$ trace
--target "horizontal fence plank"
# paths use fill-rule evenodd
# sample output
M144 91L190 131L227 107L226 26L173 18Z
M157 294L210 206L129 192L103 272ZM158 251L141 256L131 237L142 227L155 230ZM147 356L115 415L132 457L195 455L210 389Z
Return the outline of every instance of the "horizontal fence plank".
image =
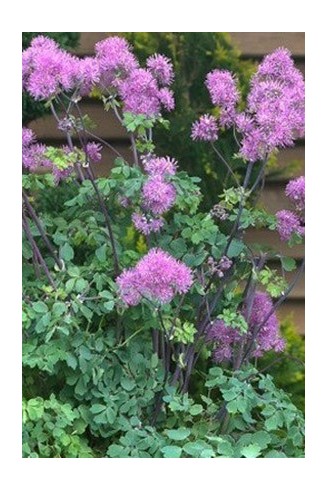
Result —
M102 138L119 139L128 139L128 134L117 120L112 110L108 112L104 111L103 106L101 102L94 102L87 99L81 102L80 107L83 115L87 114L97 127L92 131ZM63 133L57 128L57 123L52 115L48 115L31 122L29 126L36 134L39 139L63 139ZM77 113L73 109L72 114L77 116Z
M244 56L249 57L253 56L257 57L270 52L275 49L282 46L288 48L294 56L304 57L305 53L305 32L239 32L237 33L230 33L232 41L236 44Z
M258 57L268 53L278 47L283 46L289 49L295 57L304 57L305 53L305 33L299 32L242 32L236 33L234 32L230 34L232 42L235 43L241 52L246 57ZM122 33L98 32L89 33L81 32L80 44L76 51L78 55L90 54L94 54L94 47L95 43L109 36L124 34Z
M291 248L284 242L281 241L277 232L264 229L251 229L246 232L245 238L246 242L250 245L257 243L257 244L266 245L272 248L279 253L283 255L297 259L302 259L304 256L304 245L297 245Z

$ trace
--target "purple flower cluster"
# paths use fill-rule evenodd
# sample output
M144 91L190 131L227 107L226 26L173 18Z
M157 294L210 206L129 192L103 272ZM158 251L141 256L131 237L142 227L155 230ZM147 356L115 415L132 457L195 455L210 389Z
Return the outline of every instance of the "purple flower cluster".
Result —
M236 106L239 100L240 96L237 88L236 81L232 74L226 70L219 70L217 69L207 74L205 85L209 91L212 103L220 108L220 122L221 126L229 127L233 124L236 113Z
M175 175L177 168L177 161L169 157L158 157L152 156L149 158L144 158L143 160L144 168L147 174L151 176L158 175L164 177L168 175Z
M275 149L293 145L296 138L304 136L305 126L305 117L304 113L305 107L305 87L302 73L295 67L290 53L287 49L279 48L271 54L265 57L251 81L251 89L247 101L246 116L248 116L248 127L245 131L241 131L243 135L241 150L241 156L250 161L255 161L263 158Z
M154 54L147 59L146 63L147 67L158 82L161 86L167 86L171 85L174 79L173 65L170 59L162 55L158 54Z
M175 188L172 184L167 182L163 179L161 175L153 175L148 178L142 189L142 199L143 205L146 210L151 212L155 215L159 215L164 213L170 209L174 203L176 198L176 192Z
M85 152L90 160L91 162L96 163L100 162L102 157L101 153L103 148L101 144L94 142L88 142L85 148Z
M41 167L45 167L51 170L56 184L70 176L74 170L74 166L73 162L78 162L80 159L82 164L84 163L82 151L75 147L72 149L67 146L63 146L60 151L62 152L63 157L62 162L59 163L51 160L48 156L48 148L43 144L36 143L36 138L32 130L23 127L22 132L22 161L23 167L33 171ZM101 160L102 145L94 142L88 142L85 148L86 155L90 161L96 163Z
M34 170L39 167L51 167L52 163L48 159L45 154L46 152L46 146L42 144L37 143L35 135L32 130L23 127L22 132L22 163L23 167L30 170Z
M225 325L224 320L216 320L208 327L206 337L208 342L214 343L213 358L218 363L225 361L231 361L235 353L235 349L238 351L241 344L245 344L254 337L253 347L251 353L251 357L261 357L266 352L273 349L277 352L283 351L285 344L284 339L280 337L279 330L279 323L275 312L270 315L273 305L271 298L265 293L256 291L248 321L248 329L247 333L243 334L233 327ZM245 306L241 313L247 318Z
M305 88L303 76L295 66L290 53L287 49L279 48L269 55L265 57L251 81L251 88L247 100L245 112L237 112L237 106L239 99L239 95L235 80L232 74L225 70L214 70L207 75L206 82L213 104L219 107L220 111L219 124L223 127L235 126L241 136L241 144L240 153L241 157L248 161L253 162L264 159L274 150L284 147L292 146L296 138L304 136L305 128ZM217 139L216 124L215 118L205 115L192 126L192 139L198 139L210 141Z
M287 241L292 237L293 233L303 236L305 233L305 221L304 217L305 205L305 180L304 175L300 177L292 180L286 185L285 194L290 200L295 209L294 211L286 210L282 210L276 213L277 223L277 229L282 241Z
M163 218L150 218L152 217L146 218L148 217L144 214L134 212L132 216L132 221L136 229L142 233L147 236L152 232L157 232L163 227L164 223L164 222Z
M225 272L230 269L233 263L227 256L223 256L219 261L219 262L215 261L213 257L209 257L207 263L209 267L211 274L215 274L216 275L220 278L224 277Z
M23 88L29 92L31 96L38 100L48 100L63 91L71 91L76 90L81 96L88 95L94 86L96 86L114 96L119 96L123 103L123 110L151 117L158 116L163 108L168 111L173 110L175 105L172 91L168 87L174 79L172 62L163 55L152 55L147 61L147 68L141 68L134 54L130 45L124 38L114 35L95 44L95 56L81 59L66 52L53 40L39 35L32 42L30 47L23 52Z
M291 180L287 185L285 191L286 196L291 200L297 210L301 212L305 209L305 176L299 176L301 177Z
M43 36L38 36L32 40L31 46L23 52L22 56L23 74L23 88L29 92L29 94L37 100L45 100L54 96L62 90L70 90L74 87L76 80L78 63L78 59L61 49L57 43L51 39Z
M129 76L132 71L138 68L138 62L132 51L132 49L128 42L123 38L118 36L113 36L96 43L95 50L96 55L93 59L95 64L99 66L100 86L108 89L119 86L121 82Z
M139 304L143 297L161 304L168 303L173 299L176 294L184 294L189 290L192 284L192 271L183 263L177 260L162 250L154 248L149 251L147 255L140 260L135 267L124 271L116 280L119 287L119 294L124 303L129 306Z
M173 184L167 181L168 178L176 173L177 167L177 161L168 157L158 157L152 155L148 156L144 156L142 160L144 167L148 177L142 188L141 195L141 205L142 213L135 213L132 217L133 223L137 230L148 236L151 232L157 232L164 226L164 220L160 215L168 211L174 204L176 197L176 190Z
M174 109L174 101L172 92L166 88L159 88L156 78L153 75L150 70L142 68L137 68L132 70L129 76L119 84L118 91L123 103L123 110L135 114L140 114L151 117L159 115L161 111L162 104L167 111Z
M218 127L217 122L215 117L207 114L200 116L199 120L194 122L192 126L192 131L191 136L193 140L210 141L212 142L218 140Z

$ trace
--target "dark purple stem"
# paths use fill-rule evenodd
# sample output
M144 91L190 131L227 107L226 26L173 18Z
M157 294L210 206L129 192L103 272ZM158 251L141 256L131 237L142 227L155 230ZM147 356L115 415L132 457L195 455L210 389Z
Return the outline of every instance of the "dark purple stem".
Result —
M61 271L63 265L59 258L58 257L56 252L50 241L46 235L46 234L40 221L33 207L30 202L28 197L24 190L23 191L23 199L27 209L28 213L33 220L37 227L45 244L58 267Z

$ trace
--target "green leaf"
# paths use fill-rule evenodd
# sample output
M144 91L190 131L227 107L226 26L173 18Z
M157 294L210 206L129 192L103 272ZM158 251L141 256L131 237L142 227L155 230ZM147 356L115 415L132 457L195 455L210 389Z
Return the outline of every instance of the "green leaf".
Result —
M106 412L106 417L109 424L111 424L115 421L116 417L116 414L112 407L107 407Z
M40 301L34 303L32 307L33 310L38 313L46 313L48 312L48 308L46 304Z
M72 247L66 242L60 249L60 254L59 252L60 257L66 261L71 261L74 257L74 251Z
M108 449L107 451L107 455L112 458L126 457L126 450L125 448L121 446L116 444L112 444Z
M265 454L264 457L267 458L287 458L286 454L280 451L275 450L271 450Z
M104 244L102 246L98 248L95 252L97 259L102 263L106 262L106 252L107 246L108 245Z
M233 239L229 247L227 254L228 257L231 258L239 256L245 247L244 243L243 242L239 240Z
M130 391L134 389L136 385L135 381L131 379L127 378L122 378L120 382L121 385L123 389L127 390L125 391Z
M68 366L75 370L77 366L77 360L75 356L73 354L69 353L68 353L66 358L66 362Z
M210 449L209 445L202 441L196 441L194 442L190 442L186 443L183 447L183 450L189 455L193 457L200 457L200 454L206 449Z
M264 431L258 431L253 434L253 439L254 443L256 443L263 449L267 448L268 445L271 441L271 435Z
M200 454L200 458L210 458L215 457L215 453L214 453L213 449L205 449L203 450L202 450Z
M281 423L280 416L276 413L273 415L265 420L265 428L269 431L273 431L277 429L278 427L282 425Z
M187 251L187 247L185 242L183 238L179 238L175 240L173 240L170 244L170 246L175 254L178 258L182 257L183 254Z
M190 429L185 428L181 427L181 428L174 430L175 429L170 430L167 430L167 434L169 438L176 441L180 441L186 439L191 433Z
M255 444L251 444L241 449L240 454L241 452L241 455L247 458L257 458L261 453L261 448L256 442Z
M30 399L27 403L26 408L28 415L31 420L35 421L43 417L44 411L44 402L42 398L40 397L36 397L38 398Z
M52 311L54 314L54 315L59 317L60 316L64 313L65 313L67 308L65 304L63 303L57 302L53 304Z
M100 404L93 404L90 409L91 413L96 414L103 412L105 409L106 411L106 405Z
M114 299L103 303L104 308L108 311L112 311L115 305Z
M176 446L166 446L162 448L161 449L162 454L163 452L164 458L180 458L182 451L182 450L180 447Z
M197 415L198 415L203 412L203 409L202 405L198 404L196 404L190 407L189 413L194 416Z
M225 401L229 402L234 399L238 396L238 393L233 389L229 389L231 390L222 390L222 395Z
M280 258L283 269L288 272L291 271L295 270L296 266L296 260L290 257L282 257Z

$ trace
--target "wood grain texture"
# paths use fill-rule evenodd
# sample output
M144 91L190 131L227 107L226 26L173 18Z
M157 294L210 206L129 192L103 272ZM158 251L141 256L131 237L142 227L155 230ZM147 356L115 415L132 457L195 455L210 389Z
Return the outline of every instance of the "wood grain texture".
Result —
M233 32L230 35L232 40L237 46L244 56L257 57L268 53L278 47L283 46L289 49L295 57L304 57L305 53L305 33L301 32L241 32L237 33ZM80 45L76 52L81 55L84 54L93 54L95 43L109 36L122 33L99 32L87 33L81 33Z
M305 53L305 32L240 32L238 33L230 33L232 41L236 44L244 56L261 56L279 47L283 46L289 49L294 56L304 57Z

